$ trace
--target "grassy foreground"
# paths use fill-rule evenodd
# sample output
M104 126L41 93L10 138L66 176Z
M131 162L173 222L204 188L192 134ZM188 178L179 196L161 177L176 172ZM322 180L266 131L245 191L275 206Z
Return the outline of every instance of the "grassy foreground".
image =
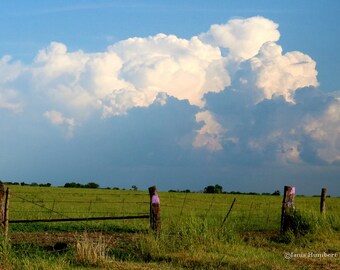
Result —
M340 198L327 198L327 216L321 216L318 212L318 198L306 197L296 197L296 204L299 214L296 218L299 228L295 233L289 232L283 235L279 234L281 196L257 196L237 195L234 208L225 223L222 222L235 196L223 194L219 195L200 194L160 193L161 205L162 229L158 238L149 229L148 220L78 222L18 224L10 224L8 242L1 236L0 243L0 269L336 269L340 263ZM148 196L146 192L52 188L27 187L13 186L10 207L10 219L41 218L67 216L99 216L144 213L148 211Z

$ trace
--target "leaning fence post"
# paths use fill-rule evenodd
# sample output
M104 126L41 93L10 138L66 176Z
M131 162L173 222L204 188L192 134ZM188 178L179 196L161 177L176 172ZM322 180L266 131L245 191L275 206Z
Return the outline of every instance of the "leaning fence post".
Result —
M326 188L322 188L321 192L320 205L320 213L325 214L326 210L326 202L327 190Z
M281 230L280 228L281 233L285 232L288 228L286 228L290 225L287 222L287 216L293 213L294 209L295 209L294 204L295 191L295 187L287 186L284 187L284 192L282 205L281 220Z
M1 182L0 187L0 221L1 225L0 223L0 227L1 229L4 225L4 216L3 201L4 193L5 189L3 184Z
M5 206L4 213L4 221L3 221L5 229L5 238L7 241L8 232L9 216L9 203L10 193L10 189L8 188L7 187L6 192Z
M153 186L149 188L150 202L150 225L153 231L157 234L159 233L160 227L160 201L157 192L156 186Z
M233 207L236 200L236 198L234 198L234 199L227 214L226 215L221 225L221 228L227 219Z

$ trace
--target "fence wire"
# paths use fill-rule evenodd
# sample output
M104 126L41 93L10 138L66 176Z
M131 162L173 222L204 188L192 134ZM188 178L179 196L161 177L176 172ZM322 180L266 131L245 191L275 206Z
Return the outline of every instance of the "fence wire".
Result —
M17 191L11 192L10 215L10 219L42 219L99 217L142 215L149 214L149 194L146 192L139 192L104 190L88 190L72 192L59 189L40 188L34 191ZM195 218L207 222L219 224L223 221L234 199L237 199L227 219L226 224L234 226L242 230L276 230L280 228L280 220L282 201L282 196L218 194L176 193L168 193L160 192L162 224L167 224L189 218ZM297 208L311 209L318 210L318 198L296 198L296 204ZM327 209L338 209L335 204L330 203Z

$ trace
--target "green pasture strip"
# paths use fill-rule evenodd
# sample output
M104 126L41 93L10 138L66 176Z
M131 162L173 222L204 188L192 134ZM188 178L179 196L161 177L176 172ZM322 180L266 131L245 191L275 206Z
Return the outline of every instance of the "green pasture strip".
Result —
M10 208L10 220L38 219L87 218L144 215L149 214L149 195L147 191L74 188L52 187L10 186L11 191ZM161 203L161 218L162 226L166 226L174 220L184 220L189 217L195 217L213 226L220 226L235 197L236 201L224 225L232 226L239 231L260 230L278 230L280 226L280 220L282 201L282 196L226 194L181 193L159 192ZM319 216L320 197L314 197L296 196L295 201L295 209ZM334 228L340 228L339 214L340 210L340 198L326 198L326 217L332 219ZM125 221L82 221L78 226L96 226L100 224L117 224L123 226L130 224L137 227L148 228L148 220L135 220Z

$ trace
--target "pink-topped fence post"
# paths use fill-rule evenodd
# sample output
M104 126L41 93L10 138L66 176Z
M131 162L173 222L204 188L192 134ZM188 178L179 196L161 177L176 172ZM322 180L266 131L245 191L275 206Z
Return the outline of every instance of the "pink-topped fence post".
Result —
M153 231L158 235L160 231L160 200L158 195L156 186L153 186L149 188L150 202L150 225Z
M293 214L295 209L294 203L295 193L296 192L295 187L287 186L285 186L284 189L283 200L282 204L281 221L281 233L286 232L289 226L289 224L286 217Z

